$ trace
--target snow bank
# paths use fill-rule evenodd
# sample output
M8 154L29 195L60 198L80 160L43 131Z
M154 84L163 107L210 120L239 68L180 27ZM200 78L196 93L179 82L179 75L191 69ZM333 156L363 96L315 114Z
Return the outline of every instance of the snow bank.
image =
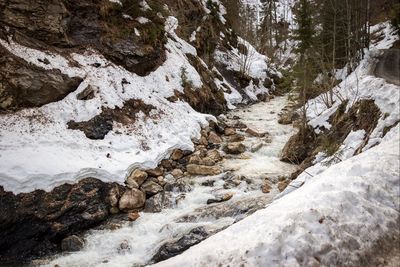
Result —
M187 59L185 53L196 54L196 49L177 36L173 31L177 26L177 19L169 17L166 24L166 29L172 36L166 45L167 51L167 60L155 71L145 77L138 76L108 61L101 55L94 51L89 50L82 54L72 54L71 59L55 54L27 48L11 41L0 40L0 44L14 54L37 66L47 69L58 69L65 75L83 77L83 81L75 92L71 93L61 101L51 103L39 108L26 109L12 114L3 114L0 118L0 185L15 193L31 191L35 189L49 190L55 186L67 182L72 182L84 177L93 176L105 181L123 182L126 176L134 166L153 167L174 148L193 149L191 138L198 138L200 134L200 127L207 124L208 115L197 113L185 102L170 102L165 98L174 95L174 89L183 92L181 77L181 68L185 69L187 77L197 89L202 85L201 77ZM67 122L71 120L78 121L86 121L101 113L102 108L122 107L124 102L130 99L141 99L144 103L155 106L148 117L140 112L134 125L122 125L114 122L113 131L109 132L103 140L89 140L82 131L67 129ZM98 89L93 99L84 101L78 100L76 96L89 85ZM40 61L46 58L50 61L47 65ZM72 60L80 65L72 64Z
M186 266L312 266L330 266L357 265L381 238L399 235L398 224L400 205L398 197L400 193L399 172L399 137L400 129L396 126L381 144L359 155L346 160L329 168L324 172L314 177L306 184L294 192L275 201L265 209L261 210L195 246L178 256L152 266Z

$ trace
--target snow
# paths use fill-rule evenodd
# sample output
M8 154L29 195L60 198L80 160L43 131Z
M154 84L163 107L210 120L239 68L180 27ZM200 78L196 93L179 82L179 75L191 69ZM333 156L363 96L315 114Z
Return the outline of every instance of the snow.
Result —
M167 60L155 71L145 77L141 77L111 63L95 51L88 50L83 54L71 54L71 58L81 66L76 67L70 64L70 60L60 55L28 48L11 41L0 40L0 44L14 54L37 66L47 69L58 69L63 73L72 77L82 77L83 81L77 89L60 101L48 104L39 108L25 109L15 113L1 115L0 142L0 183L6 189L15 193L31 191L35 189L49 190L55 186L90 176L106 181L123 182L127 174L136 166L152 168L174 148L193 149L192 138L200 137L200 127L206 125L211 116L197 113L187 103L179 101L172 103L165 99L174 94L173 89L183 92L181 77L181 68L184 68L188 78L196 88L202 85L200 76L186 58L185 53L196 54L196 50L173 32L177 25L177 20L171 16L167 21L166 26L173 38L167 41ZM112 108L121 107L125 101L132 98L141 99L144 103L156 107L147 118L143 113L138 113L135 125L122 125L114 122L114 129L105 136L104 140L89 140L81 131L67 129L67 122L71 120L78 121L86 121L99 114L104 107ZM89 85L99 88L94 98L86 101L77 100L77 95ZM48 58L50 63L46 65L38 60ZM121 84L121 79L125 79L129 84ZM99 63L101 67L95 68L93 63Z
M379 145L363 153L332 166L322 173L313 177L304 185L295 191L280 198L265 208L194 246L180 255L152 266L173 267L186 266L309 266L313 265L328 266L359 265L361 260L380 242L384 242L386 237L400 234L398 224L400 205L398 197L400 193L399 174L399 126L391 134L391 138L387 138Z
M139 17L135 19L141 24L145 24L150 22L152 21L144 17Z

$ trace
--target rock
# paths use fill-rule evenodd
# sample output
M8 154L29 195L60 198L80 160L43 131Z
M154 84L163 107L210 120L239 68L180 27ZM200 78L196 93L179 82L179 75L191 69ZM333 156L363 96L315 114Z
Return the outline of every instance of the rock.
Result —
M200 146L201 145L203 145L207 146L208 145L208 141L206 137L204 136L202 136L199 141Z
M126 190L125 192L122 196L119 201L119 209L125 212L142 208L144 206L145 202L145 193L137 189Z
M198 154L194 154L190 156L189 159L189 164L201 164L202 160L200 156Z
M72 235L68 237L63 239L61 242L61 247L62 251L73 252L78 251L82 249L84 245L84 241L79 237L75 235Z
M109 211L111 214L117 214L121 211L117 208L119 207L111 207Z
M109 200L109 202L112 207L116 207L118 206L118 202L121 195L120 191L118 186L115 186L110 190L108 198Z
M135 188L135 183L139 186L143 184L143 183L147 178L148 176L147 172L143 171L139 169L135 169L128 177L126 180L126 184L129 185L131 185L132 188Z
M207 186L211 187L214 186L215 180L206 180L206 181L201 183L202 186Z
M159 249L157 253L153 256L152 261L155 263L168 259L182 253L182 252L186 250L192 246L197 244L208 237L211 233L208 233L204 227L200 226L191 230L182 237L177 240L165 243Z
M155 195L147 199L145 203L145 207L144 211L147 212L151 212L155 213L156 212L160 212L165 208L169 208L173 207L174 204L172 200L172 196L171 192L162 192L160 193Z
M224 135L229 136L236 134L236 130L232 128L228 127L226 129L225 127L224 134Z
M279 182L277 186L280 192L281 192L287 187L290 182L287 178L286 180L283 180Z
M138 219L140 216L141 215L137 212L132 212L128 214L128 218L130 221L134 221Z
M221 144L223 141L221 137L217 135L214 131L211 131L208 136L208 142L214 144Z
M146 196L152 196L162 191L163 191L163 187L160 186L160 185L153 181L146 181L146 182L142 184L141 189L142 190L145 192Z
M135 180L131 179L127 179L125 183L126 184L128 188L133 189L138 189L139 187L139 186Z
M148 176L157 177L162 176L164 173L164 171L162 167L158 167L153 169L147 170L146 171L148 175Z
M264 142L259 142L255 143L251 146L250 151L254 153L255 152L256 152L260 149L261 149L264 144L262 143Z
M97 91L98 91L98 87L92 86L93 85L88 85L83 91L78 94L77 94L76 98L79 100L89 100L94 98L96 90Z
M228 137L228 142L241 142L245 140L245 137L243 135L239 134L235 134Z
M214 162L218 162L222 160L222 157L219 151L215 149L211 150L207 152L207 156L205 156L213 160Z
M128 241L127 240L123 240L125 241L122 241L117 250L118 250L119 254L120 253L126 252L131 250L131 248Z
M250 128L247 128L245 132L250 135L254 137L263 137L267 134L265 133L261 133L254 130Z
M177 192L187 192L191 191L191 187L181 179L178 180L173 182L171 182L167 183L164 187L165 192L166 191Z
M247 128L247 125L241 121L239 121L239 120L235 122L232 126L235 128L242 129Z
M285 162L291 163L298 164L302 163L312 152L317 142L316 135L312 127L305 128L300 128L298 133L292 136L289 140L285 145L282 151L281 160Z
M183 151L179 149L175 149L172 153L170 157L171 160L177 161L183 157L184 155Z
M18 110L24 108L39 107L49 103L58 101L62 99L70 93L76 90L82 81L82 78L68 76L55 69L47 70L29 63L13 55L0 45L0 110ZM7 5L2 7L3 12ZM0 24L7 25L2 23L0 17ZM14 25L16 21L10 23ZM3 16L5 14L0 11ZM18 20L22 18L14 18Z
M269 182L266 180L262 186L261 189L263 193L269 193L272 188Z
M170 159L163 159L161 162L162 167L166 169L167 170L171 170L176 167L177 163L176 165L176 162Z
M181 178L183 175L183 171L180 169L176 169L172 170L171 174L176 178Z
M187 170L189 174L194 175L216 175L222 173L222 169L220 167L216 166L209 166L192 164L188 164L187 166Z
M215 161L209 157L206 157L201 160L201 165L209 166L213 166L215 165Z
M219 196L213 199L209 199L207 200L207 204L217 203L227 201L233 197L233 193L229 192L227 193L226 193L221 196Z
M123 194L125 188L119 184L113 183L106 183L94 178L85 178L74 184L63 184L54 188L50 191L38 190L27 193L21 193L17 195L6 191L0 185L0 263L5 259L11 259L18 261L34 257L45 256L56 252L60 252L62 238L78 232L81 232L98 225L105 221L110 215L111 202L109 196L111 191L115 186L119 187L120 194Z
M245 152L246 148L244 144L237 142L233 143L229 143L227 144L223 147L223 151L228 154L240 154L244 152Z
M157 179L157 183L161 185L162 186L163 186L167 183L166 182L163 176L158 176Z

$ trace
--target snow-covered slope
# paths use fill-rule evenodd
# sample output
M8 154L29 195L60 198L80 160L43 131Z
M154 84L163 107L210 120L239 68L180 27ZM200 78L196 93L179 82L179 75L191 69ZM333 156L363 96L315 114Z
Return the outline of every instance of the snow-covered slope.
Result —
M315 165L307 169L294 180L275 200L272 204L176 257L153 266L360 266L367 262L374 264L371 260L390 252L391 247L399 241L400 232L398 226L400 215L400 124L400 87L373 75L373 68L382 49L388 49L397 39L396 34L386 22L372 28L373 31L380 31L382 35L380 40L374 43L355 71L349 75L335 88L335 104L331 107L324 106L321 96L309 101L307 117L317 133L322 126L329 130L330 125L328 119L337 109L343 101L347 101L347 110L359 100L368 99L374 100L381 113L376 126L368 137L365 130L351 131L337 152L329 157L321 152L314 161ZM354 154L360 147L362 152L355 157Z
M312 178L306 185L274 202L269 206L210 238L180 255L154 266L267 266L337 266L350 265L357 266L382 238L391 242L389 236L399 236L398 222L400 206L398 197L400 193L399 172L399 127L395 128L381 144L355 157L351 158L331 167L324 172Z

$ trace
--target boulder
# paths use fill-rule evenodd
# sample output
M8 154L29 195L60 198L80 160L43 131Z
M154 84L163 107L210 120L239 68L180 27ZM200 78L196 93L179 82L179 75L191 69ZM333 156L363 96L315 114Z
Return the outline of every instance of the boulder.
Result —
M247 128L245 132L251 136L256 137L263 137L268 133L263 132L265 133L261 133L253 129L249 128Z
M180 149L175 149L172 153L170 157L171 160L177 161L181 159L184 155L183 151Z
M84 240L79 237L75 235L71 235L71 236L64 238L61 242L61 247L62 251L70 252L74 252L78 251L82 249L84 245Z
M227 127L226 129L225 127L224 134L224 135L229 136L236 134L236 130L233 128Z
M158 167L153 169L147 170L146 171L148 175L148 176L157 177L162 176L164 173L164 171L162 167Z
M260 149L261 149L264 144L262 143L264 142L259 142L255 143L251 146L250 151L254 153L255 152L256 152Z
M160 185L153 181L147 181L141 185L141 190L145 192L146 196L152 196L162 191L163 191L163 187L160 186Z
M245 137L243 135L239 134L235 134L228 137L228 142L241 142L245 140Z
M202 159L200 164L202 165L209 166L213 166L215 165L215 161L209 157L206 157Z
M125 182L127 185L131 185L131 187L136 188L133 186L136 186L135 183L139 186L143 184L143 182L147 179L148 175L147 172L143 171L139 169L135 169L128 177Z
M176 178L181 178L183 175L183 171L180 169L176 169L172 170L171 174Z
M246 151L246 149L245 145L239 142L234 142L236 143L230 143L226 144L223 148L223 151L228 154L240 154Z
M134 212L132 212L128 214L128 218L130 221L134 221L138 219L140 216L140 214L136 211Z
M218 162L222 160L222 157L219 151L215 149L211 150L207 152L207 156L206 157L211 159L215 162Z
M223 142L222 138L213 131L211 131L208 136L208 142L214 144L221 144Z
M130 189L132 190L127 190L122 196L119 201L119 209L125 212L142 208L144 206L145 202L145 193L137 189Z
M222 173L222 169L220 167L216 166L209 166L192 164L188 164L187 166L187 170L189 174L196 175L217 175L221 173Z
M269 182L269 181L266 180L262 186L261 189L263 193L269 193L272 188Z
M226 193L213 199L209 199L207 200L207 204L217 203L226 201L232 198L233 197L233 193L229 192L227 193Z
M160 212L165 208L169 208L173 206L172 196L171 192L162 192L160 193L155 195L147 199L145 203L145 207L144 211L146 212L150 212L154 213L156 212Z

